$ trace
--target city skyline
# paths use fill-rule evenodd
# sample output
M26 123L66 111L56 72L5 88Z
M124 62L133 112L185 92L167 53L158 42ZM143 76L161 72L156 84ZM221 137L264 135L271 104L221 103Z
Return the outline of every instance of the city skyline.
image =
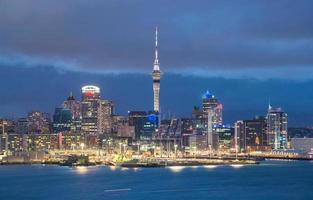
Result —
M313 159L313 0L200 0L196 1L180 0L95 0L91 1L81 0L54 1L50 0L0 0L0 178L0 199L96 199L147 199L151 200L170 199L221 199L264 200L312 199Z
M3 1L0 11L0 63L2 78L0 83L7 86L0 88L0 117L21 117L31 109L52 113L54 109L71 90L76 97L79 93L79 88L86 84L94 84L104 89L104 96L115 101L118 106L117 113L124 114L129 110L150 110L152 94L148 80L151 75L151 62L154 56L152 34L156 25L162 33L159 38L164 76L162 74L161 109L178 117L190 116L191 107L201 104L201 94L208 90L215 94L225 106L224 110L225 122L230 124L239 119L247 119L257 115L264 115L269 99L275 106L284 108L289 114L291 126L312 126L313 119L311 115L313 109L309 100L313 98L311 86L313 74L311 69L312 63L312 43L311 34L312 4L309 0L298 3L287 1L266 2L258 1L246 2L242 5L221 1L209 1L190 6L183 0L180 4L170 3L165 9L163 0L157 3L143 3L139 12L133 5L128 5L127 10L119 3L96 1L86 6L85 2L60 4L56 6L54 2L43 2L39 3L29 0L27 5L18 4L13 1ZM14 27L24 27L24 20L33 22L23 29L24 35L18 34ZM227 13L232 13L232 21L225 18ZM162 17L151 15L151 13L162 13ZM171 12L174 5L179 8ZM49 10L53 5L57 10ZM110 8L114 9L118 12L110 12ZM81 20L86 20L82 28ZM46 22L50 22L55 26L50 26ZM142 12L146 9L153 12ZM125 25L125 18L129 19ZM112 23L115 19L119 23ZM281 11L282 6L286 12ZM32 7L32 12L27 8ZM244 101L249 101L248 106Z

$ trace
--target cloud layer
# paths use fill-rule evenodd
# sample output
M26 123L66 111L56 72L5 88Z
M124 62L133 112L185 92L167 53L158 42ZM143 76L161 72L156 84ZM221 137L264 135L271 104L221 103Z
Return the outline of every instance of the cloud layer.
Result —
M116 73L145 73L150 72L153 59L154 32L154 26L158 26L160 30L160 57L162 71L184 74L211 76L268 78L272 77L287 78L310 78L313 73L313 2L309 0L278 0L274 1L268 0L210 1L204 0L193 2L185 0L169 1L165 0L155 1L138 0L134 1L110 0L105 1L99 0L90 1L80 0L57 1L15 0L1 0L0 5L0 62L24 66L56 66L60 68L87 72Z

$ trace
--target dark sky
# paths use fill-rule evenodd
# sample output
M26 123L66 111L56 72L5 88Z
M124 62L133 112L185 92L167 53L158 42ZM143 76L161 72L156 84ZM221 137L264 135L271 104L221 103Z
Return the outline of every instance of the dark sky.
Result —
M230 123L237 119L244 119L265 113L269 98L274 106L280 106L289 113L290 124L297 126L309 126L313 124L312 86L313 80L313 1L309 0L239 0L235 1L211 0L190 1L186 0L161 0L157 1L139 0L128 1L120 0L70 0L64 1L40 0L0 0L0 96L0 116L22 116L32 109L38 109L51 112L55 106L59 105L72 89L78 97L80 88L83 84L96 84L101 87L103 96L116 102L117 112L123 114L130 110L148 109L152 107L152 85L149 74L152 70L154 37L154 27L159 26L159 50L161 69L164 73L161 85L161 105L164 112L188 117L193 106L200 103L202 93L208 88L223 102L225 109L224 116L226 122Z

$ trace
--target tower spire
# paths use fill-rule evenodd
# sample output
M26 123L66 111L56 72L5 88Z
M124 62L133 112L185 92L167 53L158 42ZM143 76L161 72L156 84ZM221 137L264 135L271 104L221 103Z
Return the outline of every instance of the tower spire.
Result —
M161 73L159 65L158 54L158 29L156 26L155 31L155 59L153 65L152 77L153 81L153 85L154 101L154 108L153 110L158 113L160 112L159 98L160 86Z
M155 55L154 66L153 70L158 70L156 71L160 70L159 67L158 52L158 27L156 27L155 30Z

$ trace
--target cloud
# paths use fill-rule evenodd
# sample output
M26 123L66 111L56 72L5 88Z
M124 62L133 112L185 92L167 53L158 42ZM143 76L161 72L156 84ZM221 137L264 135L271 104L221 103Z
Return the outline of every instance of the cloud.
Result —
M192 3L186 0L175 1L147 1L95 0L91 2L83 0L54 1L16 0L1 0L0 5L0 54L3 62L14 62L24 66L36 65L55 66L61 69L97 73L147 73L151 71L153 59L154 32L154 26L158 26L160 30L160 55L161 69L166 72L197 75L250 77L257 78L264 74L264 78L309 78L312 73L313 59L312 55L313 51L313 2L309 0L291 1L285 0L269 1L271 0L207 1L203 0Z

